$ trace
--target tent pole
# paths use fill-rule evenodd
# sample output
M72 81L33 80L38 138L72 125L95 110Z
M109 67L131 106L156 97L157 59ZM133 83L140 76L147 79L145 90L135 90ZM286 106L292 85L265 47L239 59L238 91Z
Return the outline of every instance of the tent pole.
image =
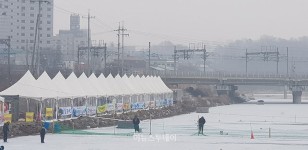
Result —
M86 110L87 110L88 106L88 97L86 96L85 104L86 108ZM86 116L88 116L88 115L87 111L86 111Z
M56 115L55 113L56 117L56 120L58 120L58 100L59 100L57 96L56 105Z
M27 98L27 112L29 112L29 98Z
M124 96L122 96L122 111L124 114L124 107L123 109L124 105Z
M151 109L151 103L152 105L151 101L152 103L151 96L145 95L143 96L148 98L147 101L149 101L149 109ZM153 103L154 103L154 102L153 101ZM153 107L153 109L154 109L154 108Z
M40 105L40 120L42 120L42 106L43 108L42 103L42 98L41 96Z
M71 103L71 120L73 117L73 102L74 98L72 96Z
M96 96L95 108L96 110L96 118L98 115L97 111L98 105L98 96Z
M129 102L129 106L131 106L132 102L132 96L130 96ZM131 107L129 107L130 111L132 111Z
M3 101L2 104L2 115L4 115L4 108L5 104L4 106L5 101Z

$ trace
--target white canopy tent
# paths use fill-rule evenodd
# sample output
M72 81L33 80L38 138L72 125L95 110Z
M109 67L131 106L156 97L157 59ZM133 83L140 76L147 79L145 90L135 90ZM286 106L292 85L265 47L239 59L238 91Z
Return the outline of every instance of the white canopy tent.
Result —
M163 82L160 77L146 76L148 77L143 76L141 77L137 76L133 76L127 77L127 74L122 77L118 75L114 78L111 74L106 78L102 75L96 77L93 73L89 78L83 73L78 79L75 73L71 73L69 77L66 80L60 72L52 79L48 75L45 71L37 80L36 80L28 70L25 75L17 82L13 85L4 91L0 92L0 95L18 95L21 97L26 97L33 98L38 100L48 98L63 98L86 97L109 96L141 95L139 94L152 94L173 93Z

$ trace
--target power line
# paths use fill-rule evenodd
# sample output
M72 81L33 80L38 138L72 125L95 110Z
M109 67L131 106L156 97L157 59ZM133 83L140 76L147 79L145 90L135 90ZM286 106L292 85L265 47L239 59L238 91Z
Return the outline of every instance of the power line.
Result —
M65 9L62 8L55 5L54 7L59 10L60 10L64 13L71 14L77 14L84 15L86 14L82 14L75 12Z

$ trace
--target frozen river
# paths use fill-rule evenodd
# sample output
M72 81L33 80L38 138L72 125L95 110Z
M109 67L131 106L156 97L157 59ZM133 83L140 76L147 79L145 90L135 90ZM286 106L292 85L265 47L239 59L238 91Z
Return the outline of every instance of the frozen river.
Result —
M133 135L133 130L129 129L118 129L113 127L99 128L86 130L86 132L100 134L98 135L64 134L46 134L45 144L41 144L38 136L31 136L14 138L8 139L9 143L3 143L6 150L23 150L27 149L36 150L122 150L136 150L140 149L147 150L169 150L173 149L182 150L197 150L201 149L214 150L271 150L288 150L292 149L301 150L308 150L308 104L267 104L263 105L249 104L234 105L214 107L210 109L210 113L204 114L193 113L169 118L154 120L143 120L140 126L144 132ZM203 116L206 118L205 132L206 136L198 136L197 131L197 118ZM250 139L253 132L254 139Z

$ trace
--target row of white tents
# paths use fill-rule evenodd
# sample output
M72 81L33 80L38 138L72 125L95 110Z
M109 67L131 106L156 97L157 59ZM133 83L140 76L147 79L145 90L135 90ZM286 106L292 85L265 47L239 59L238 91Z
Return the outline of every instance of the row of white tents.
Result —
M97 97L101 96L105 97L114 96L127 96L147 94L172 94L172 90L169 89L164 83L160 77L152 76L135 76L133 75L129 76L125 75L121 77L118 75L114 77L110 74L110 75L106 77L102 74L97 78L94 73L87 77L84 73L77 77L75 73L71 73L69 77L65 79L60 71L55 77L51 79L45 71L38 79L34 78L30 71L27 71L23 77L17 82L13 85L4 91L0 92L0 95L19 95L19 97L34 98L32 99L41 100L53 98L56 99L68 98L87 97Z

